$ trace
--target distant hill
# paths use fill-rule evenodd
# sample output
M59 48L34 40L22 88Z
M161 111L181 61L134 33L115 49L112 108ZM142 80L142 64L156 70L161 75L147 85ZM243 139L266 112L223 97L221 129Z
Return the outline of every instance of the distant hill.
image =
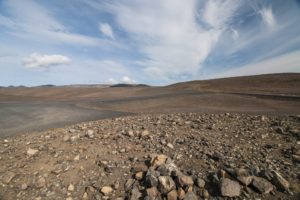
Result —
M148 85L144 84L129 84L119 83L121 84L116 84L109 87L150 87Z
M198 80L192 81L173 84L166 87L167 88L175 90L188 90L202 92L216 92L249 93L260 93L283 94L291 94L300 95L300 73L283 73L281 74L271 74L248 76L234 77L217 79L207 80Z

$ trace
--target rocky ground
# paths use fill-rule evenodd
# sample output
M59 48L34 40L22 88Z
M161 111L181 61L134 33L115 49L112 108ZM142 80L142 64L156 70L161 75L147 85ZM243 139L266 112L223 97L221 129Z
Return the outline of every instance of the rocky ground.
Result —
M63 128L2 139L0 143L0 199L87 199L166 199L170 200L183 199L189 200L202 199L300 199L300 116L264 116L241 114L230 114L191 114L147 115L119 118L78 124Z

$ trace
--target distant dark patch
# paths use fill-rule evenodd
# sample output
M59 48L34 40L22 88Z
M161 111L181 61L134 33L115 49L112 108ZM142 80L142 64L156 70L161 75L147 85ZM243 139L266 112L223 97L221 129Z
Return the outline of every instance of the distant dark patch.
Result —
M110 86L111 87L150 87L148 85L144 84L117 84Z
M55 87L56 86L51 84L47 84L45 85L35 86L41 88Z

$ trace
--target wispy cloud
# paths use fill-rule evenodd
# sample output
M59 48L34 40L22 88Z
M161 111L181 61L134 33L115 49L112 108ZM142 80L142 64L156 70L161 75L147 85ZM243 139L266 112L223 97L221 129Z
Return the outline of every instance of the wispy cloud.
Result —
M299 67L300 59L300 51L296 51L296 52L289 53L273 58L262 61L255 63L237 67L226 71L224 72L218 73L213 77L209 77L211 78L228 77L236 76L253 75L264 74L275 73L292 72L296 72L300 73L300 65Z
M240 0L208 0L206 4L204 9L203 16L204 22L205 22L213 28L216 29L228 28L228 27L234 16L235 12L239 6L240 6L241 2Z
M264 22L267 26L271 28L275 26L276 24L276 20L275 18L271 7L263 7L260 11L261 16Z
M102 33L103 34L108 37L112 39L114 39L114 34L112 29L110 25L106 23L100 23L99 26L99 28Z
M71 59L65 56L61 55L55 55L57 54L51 55L42 55L37 53L33 53L28 57L23 59L23 65L29 68L40 68L52 66L61 65L65 65L70 63L71 61Z
M30 0L26 1L21 1L12 0L4 2L4 5L7 9L9 11L10 17L0 15L0 23L8 28L10 34L18 38L30 40L48 44L63 44L80 45L91 46L106 47L110 46L115 47L120 47L120 45L115 42L109 41L95 37L81 34L70 31L68 26L63 25L60 21L55 18L48 10L34 2ZM107 29L105 33L108 33Z
M151 1L143 2L134 0L122 1L112 5L112 12L116 17L118 23L122 28L128 32L140 51L145 55L145 58L139 62L147 74L164 79L170 79L175 78L184 74L191 74L196 73L200 69L203 62L207 57L216 43L222 31L218 29L228 25L232 17L234 12L238 6L238 1L218 1L212 0L207 2L207 6L205 6L204 17L205 22L211 25L213 29L206 29L197 22L197 1L193 0L182 1L180 0ZM212 18L211 16L217 16Z

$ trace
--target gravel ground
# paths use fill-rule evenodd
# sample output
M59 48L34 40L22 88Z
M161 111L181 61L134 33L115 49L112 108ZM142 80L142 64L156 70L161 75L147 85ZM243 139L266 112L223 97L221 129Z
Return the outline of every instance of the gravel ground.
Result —
M111 119L83 123L47 131L34 133L2 139L0 143L0 199L146 199L279 199L299 199L300 185L300 116L276 116L241 114L203 114L192 113L188 114L164 114L142 115Z

